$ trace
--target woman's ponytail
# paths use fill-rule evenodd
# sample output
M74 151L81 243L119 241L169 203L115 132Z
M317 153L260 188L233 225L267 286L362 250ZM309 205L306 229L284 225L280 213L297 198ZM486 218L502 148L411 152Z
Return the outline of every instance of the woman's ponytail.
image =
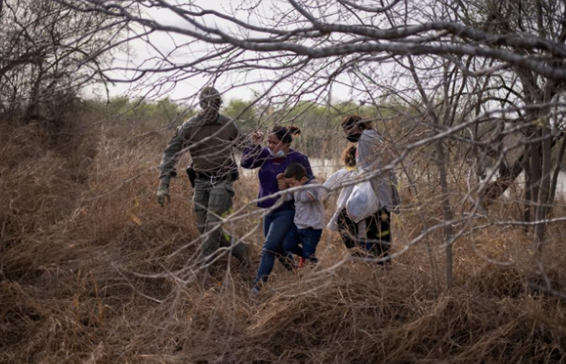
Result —
M301 133L301 129L296 126L293 125L288 127L288 130L291 135L300 135Z
M278 139L282 142L286 144L290 144L291 143L293 139L293 135L300 135L300 130L298 127L294 126L285 127L283 126L277 125L272 129L272 133L277 136Z

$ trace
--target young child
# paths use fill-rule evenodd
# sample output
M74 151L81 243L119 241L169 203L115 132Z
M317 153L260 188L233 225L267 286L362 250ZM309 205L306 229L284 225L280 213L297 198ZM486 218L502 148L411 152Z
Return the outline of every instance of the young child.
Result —
M351 248L358 244L353 243L351 238L347 236L349 234L342 234L346 230L354 230L358 242L366 240L366 223L365 219L356 224L350 220L350 223L354 225L348 229L343 226L339 226L339 220L344 220L346 204L352 192L354 185L349 185L341 189L336 203L337 207L335 212L327 226L331 230L341 232L342 237L347 247ZM342 153L342 160L345 166L344 168L339 170L330 176L323 185L325 189L325 195L330 191L332 191L342 184L352 180L358 172L356 166L356 153L357 149L355 145L349 145Z
M316 249L321 237L324 224L324 208L320 199L322 191L320 187L315 187L311 188L306 188L292 193L295 203L295 208L294 223L283 244L283 250L288 259L292 259L292 254L297 254L300 258L299 268L303 265L305 261L317 262L315 255ZM314 177L309 178L305 169L300 163L292 163L286 169L284 173L285 181L290 188L318 184Z

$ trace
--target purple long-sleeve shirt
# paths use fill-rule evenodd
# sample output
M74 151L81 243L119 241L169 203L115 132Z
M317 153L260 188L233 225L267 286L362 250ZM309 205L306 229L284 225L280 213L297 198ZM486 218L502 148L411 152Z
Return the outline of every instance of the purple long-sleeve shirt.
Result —
M245 148L241 161L242 168L251 169L260 168L258 175L260 184L259 189L258 198L262 198L273 194L279 192L276 175L283 173L288 165L292 163L301 163L305 168L309 177L313 176L312 170L309 162L308 157L292 149L283 157L273 157L269 152L267 148L262 148L259 146ZM277 202L277 198L271 198L258 202L257 206L263 208L270 208ZM290 210L294 208L292 201L286 201L274 211Z

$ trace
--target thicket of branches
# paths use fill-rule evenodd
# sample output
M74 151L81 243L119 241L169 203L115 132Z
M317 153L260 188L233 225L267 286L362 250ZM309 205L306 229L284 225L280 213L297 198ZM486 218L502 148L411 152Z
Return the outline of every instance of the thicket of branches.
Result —
M454 161L469 160L479 176L483 174L483 160L490 157L497 173L496 180L487 184L475 183L469 195L473 200L473 213L483 210L490 200L499 198L524 170L523 223L535 231L534 244L542 250L546 221L550 213L564 151L563 95L566 73L564 66L566 29L564 4L559 1L424 1L412 2L394 1L377 6L372 2L304 0L283 2L245 1L209 9L197 1L175 2L162 0L125 2L120 1L56 0L61 4L83 14L99 14L126 26L156 50L154 58L142 64L122 67L126 80L151 83L156 94L171 84L203 75L222 89L256 86L257 99L251 105L262 106L258 122L281 122L292 116L293 108L306 99L333 108L332 95L339 85L346 86L354 105L369 104L376 112L375 119L391 121L394 130L407 132L387 135L399 154L391 166L401 168L410 180L411 163L407 163L408 156L424 147L431 147L442 196L448 254L457 233L451 230L456 218L453 214L446 168ZM150 36L155 33L164 33L177 38L175 47L164 54ZM403 108L384 113L384 99L402 100ZM154 20L149 14L157 9L169 14L168 22ZM286 111L275 115L269 112L273 106ZM139 12L128 9L134 3ZM190 51L194 57L180 57ZM357 112L359 108L339 112Z
M557 0L400 1L246 0L209 4L200 1L138 0L61 0L47 1L3 0L0 21L0 130L7 139L0 168L2 292L6 304L4 325L6 354L14 361L37 359L39 353L78 361L153 360L213 360L228 362L335 362L452 360L471 363L478 360L552 362L564 360L563 309L563 237L566 215L559 185L565 152L566 4ZM174 88L186 83L209 84L224 92L253 91L254 98L227 99L222 109L245 133L280 123L298 125L304 130L295 147L315 158L336 158L346 142L338 125L343 115L360 114L373 120L395 155L385 169L393 169L401 180L402 213L394 218L393 269L385 273L366 263L351 264L334 235L326 232L321 246L321 266L292 278L277 270L265 302L252 306L245 298L247 273L227 264L216 272L218 290L201 291L192 280L199 237L191 221L187 179L178 178L172 185L174 205L168 210L159 209L154 200L159 156L174 127L196 112L198 87L179 100L166 99ZM227 220L227 227L253 245L256 262L262 241L258 210L254 208L256 179L245 174L237 186L236 213ZM130 97L80 101L80 94L93 84L109 90L114 83L130 84ZM142 44L151 52L148 58L136 61L133 47Z

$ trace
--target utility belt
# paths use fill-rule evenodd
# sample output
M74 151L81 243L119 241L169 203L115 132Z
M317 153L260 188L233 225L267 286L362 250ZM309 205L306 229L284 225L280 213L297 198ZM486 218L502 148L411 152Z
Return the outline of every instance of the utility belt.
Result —
M197 179L208 181L213 185L225 181L235 181L239 179L239 173L235 162L228 167L223 168L217 171L203 172L194 170L193 166L189 166L186 171L192 186L194 187L196 178Z
M209 181L213 185L219 182L225 181L232 180L232 179L228 171L223 171L225 172L219 173L218 173L195 172L196 178L197 179Z

